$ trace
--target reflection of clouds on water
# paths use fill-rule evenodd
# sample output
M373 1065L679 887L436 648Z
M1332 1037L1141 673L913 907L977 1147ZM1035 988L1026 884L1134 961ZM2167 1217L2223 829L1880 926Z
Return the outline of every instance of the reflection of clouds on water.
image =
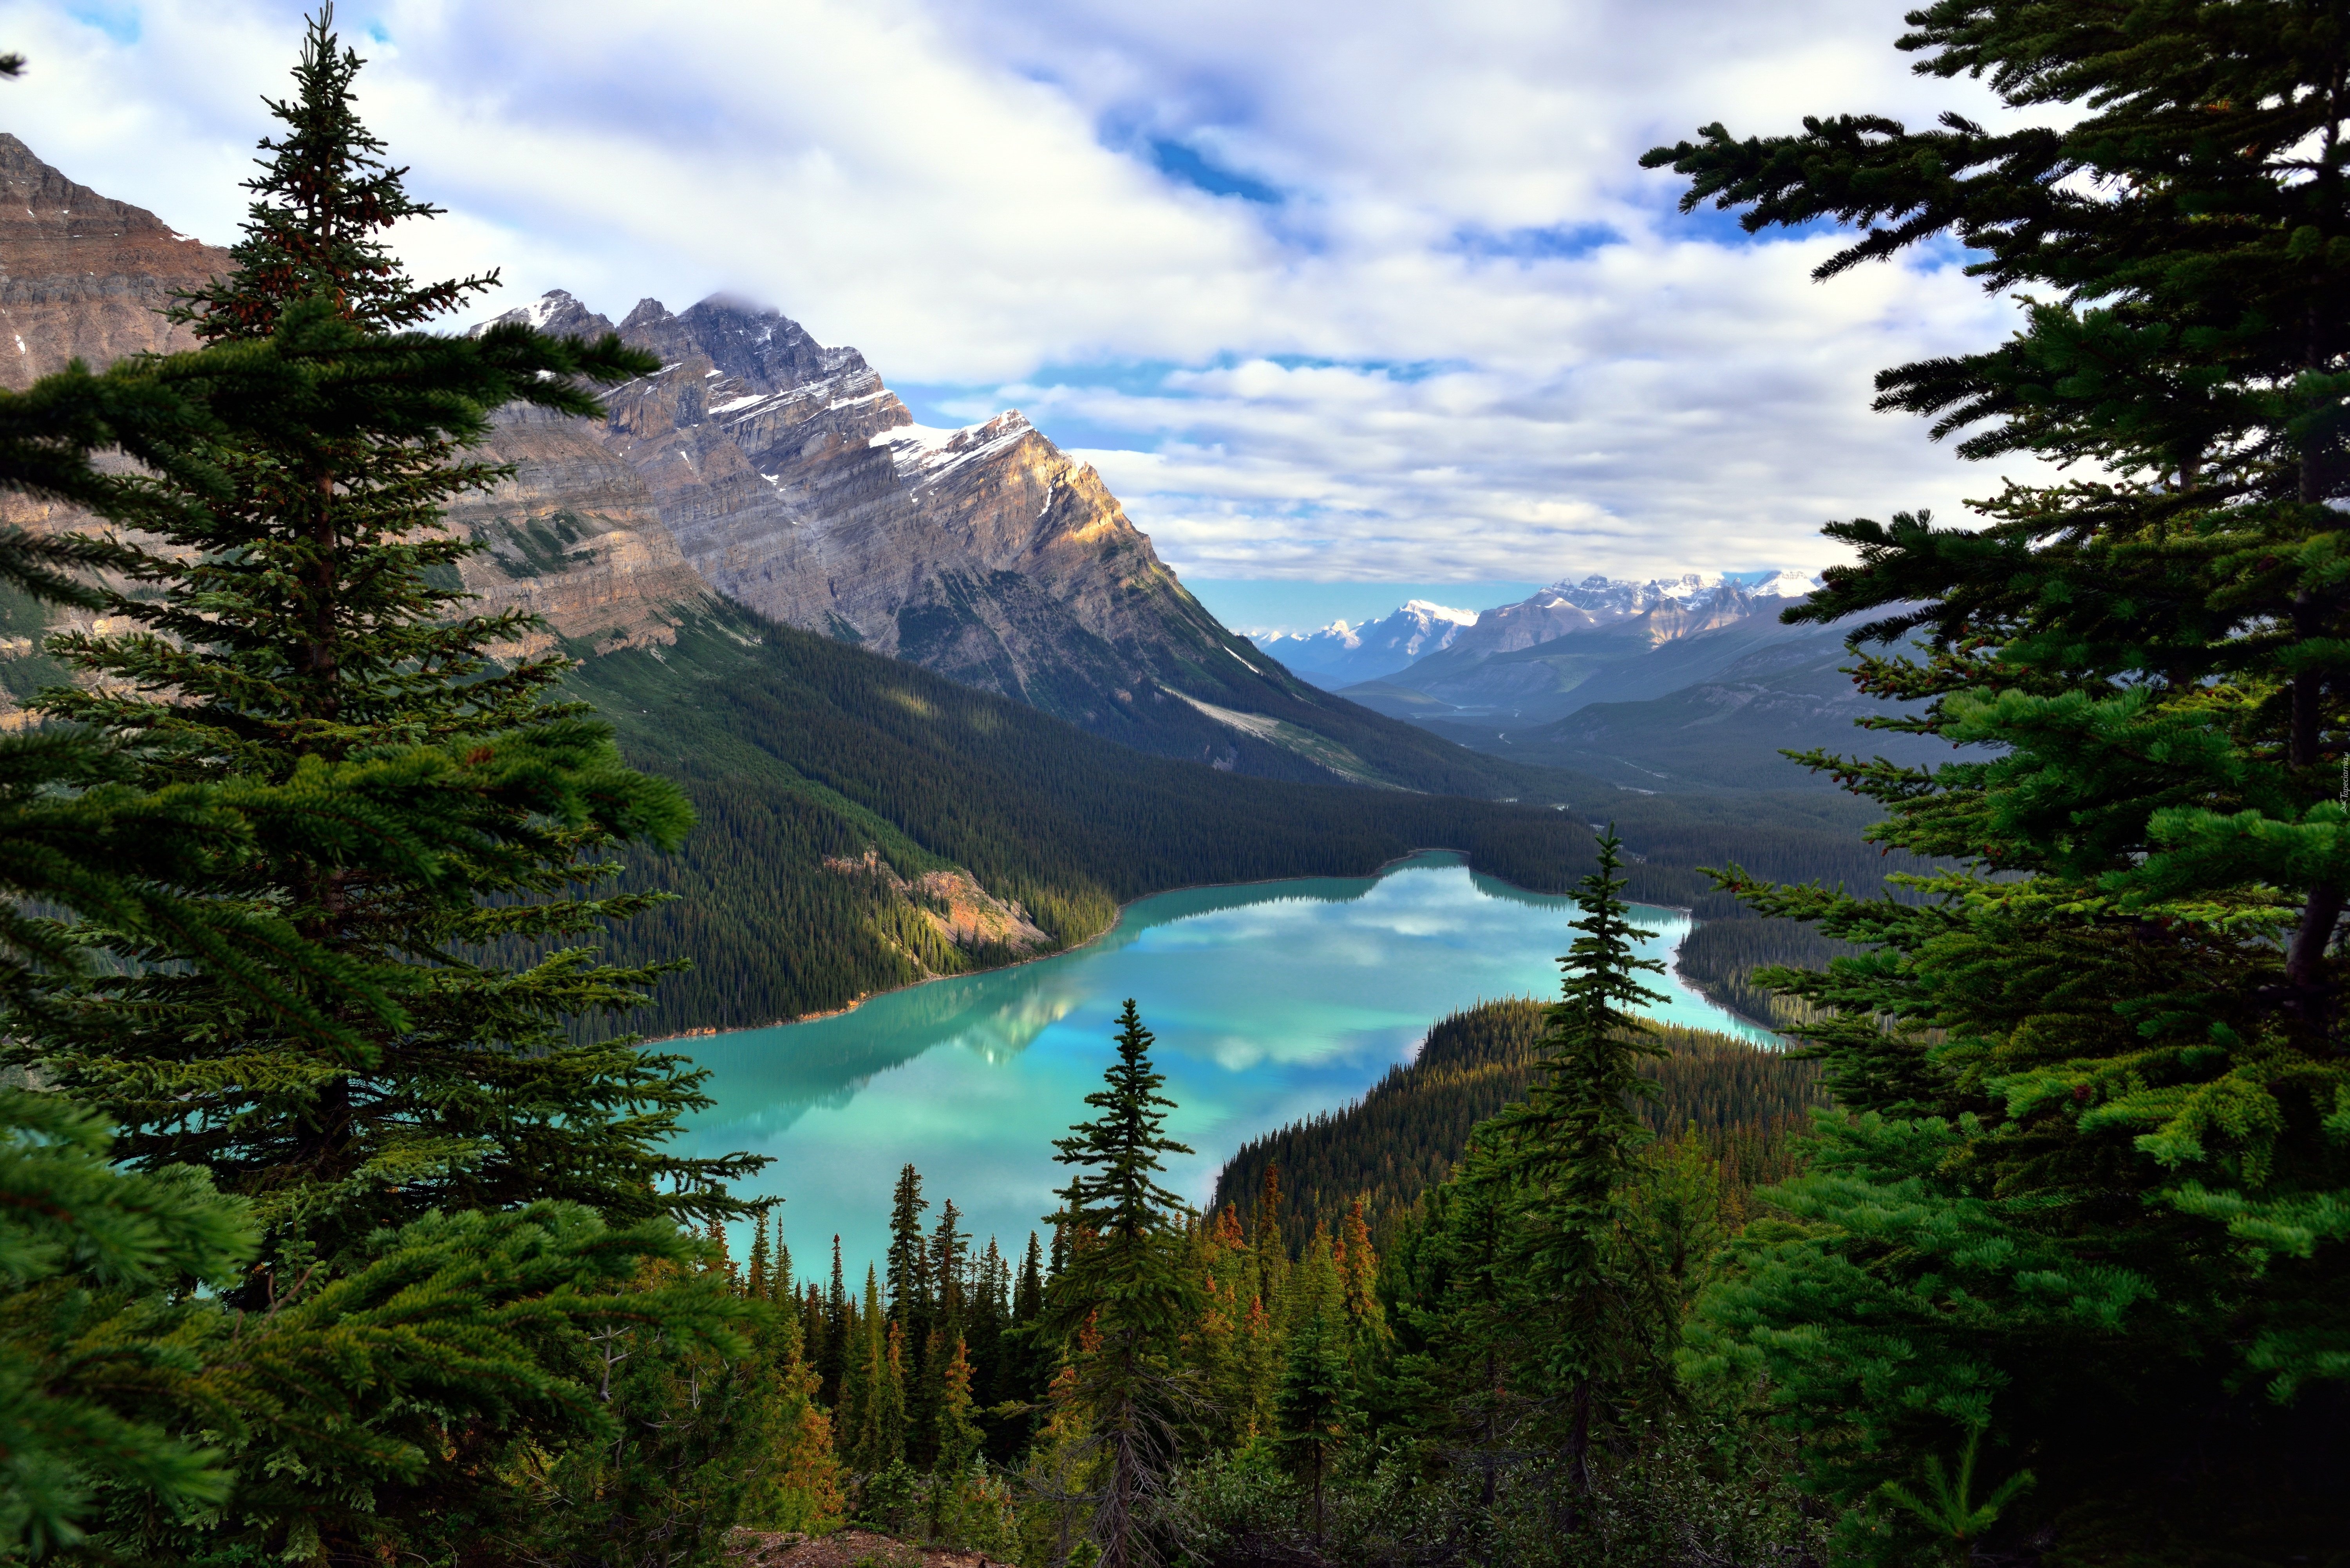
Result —
M916 1163L933 1199L953 1197L977 1235L1021 1246L1061 1181L1051 1150L1101 1082L1118 1004L1132 995L1159 1040L1153 1056L1177 1105L1169 1130L1199 1151L1170 1165L1168 1185L1204 1201L1222 1164L1241 1143L1284 1123L1347 1104L1414 1050L1435 1018L1495 997L1557 994L1556 957L1572 940L1570 900L1508 889L1449 856L1417 857L1375 878L1327 879L1165 894L1130 907L1108 938L1066 955L888 994L838 1017L690 1042L719 1103L688 1135L696 1152L747 1147L779 1159L759 1188L788 1199L787 1221L803 1239L840 1232L852 1272L883 1246L890 1184L902 1163ZM1647 950L1666 958L1690 923L1669 910L1636 909L1636 919L1659 931ZM1718 1029L1731 1021L1677 987L1662 1017Z

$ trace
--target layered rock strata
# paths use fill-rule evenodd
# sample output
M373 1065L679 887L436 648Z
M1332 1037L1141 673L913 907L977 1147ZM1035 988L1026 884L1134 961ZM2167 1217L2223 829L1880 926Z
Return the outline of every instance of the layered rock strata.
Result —
M97 369L134 353L192 348L192 334L166 323L161 314L177 292L201 285L230 265L227 252L177 234L147 210L103 197L42 161L15 135L0 131L0 384L17 390L78 358Z

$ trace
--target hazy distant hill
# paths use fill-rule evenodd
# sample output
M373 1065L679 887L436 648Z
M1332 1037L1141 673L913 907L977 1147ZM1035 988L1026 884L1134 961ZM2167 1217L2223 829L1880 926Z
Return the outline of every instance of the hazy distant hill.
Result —
M1430 719L1426 728L1495 756L1596 774L1628 786L1660 790L1832 788L1832 780L1809 773L1778 753L1818 748L1915 765L1951 761L1956 753L1946 742L1860 728L1856 721L1896 711L1892 706L1858 693L1844 670L1855 658L1843 645L1844 628L1752 628L1742 624L1606 668L1575 693L1579 700L1565 718L1526 725L1460 719Z

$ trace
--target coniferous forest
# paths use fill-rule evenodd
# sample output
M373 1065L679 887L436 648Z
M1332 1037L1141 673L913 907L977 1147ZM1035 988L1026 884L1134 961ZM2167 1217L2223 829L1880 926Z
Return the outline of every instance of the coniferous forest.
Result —
M2323 1564L2350 1561L2350 1077L2339 928L2350 898L2350 9L2336 0L1940 0L1897 40L1925 77L1986 81L2012 121L1823 114L1768 136L1713 124L1646 159L1751 229L1839 227L1822 281L1920 245L1961 245L1985 286L2029 301L2012 337L1877 375L1880 408L1927 418L1962 458L2046 457L2056 478L1999 487L1963 519L1900 512L1828 525L1852 556L1790 619L1853 618L1856 680L1914 705L1884 723L1959 747L1933 769L1815 755L1857 804L1742 810L1654 798L1472 801L1242 778L1138 757L905 667L719 612L682 632L660 727L629 719L652 660L510 656L530 618L474 615L446 569L475 546L436 527L451 497L498 477L470 453L508 404L585 416L651 357L504 324L463 338L425 329L488 281L415 282L386 246L392 225L432 216L353 110L358 58L314 17L228 274L179 302L199 347L0 394L0 482L102 519L102 533L0 535L0 580L34 601L104 611L106 629L57 635L38 726L1 733L0 1558L30 1563L689 1565L855 1526L866 1562L946 1546L1033 1568L1151 1564ZM1250 1144L1202 1212L1165 1184L1177 1141L1149 1020L1128 1003L1085 1111L1048 1152L1062 1185L1031 1236L977 1239L914 1165L895 1174L887 1257L858 1276L782 1226L763 1160L671 1147L709 1096L689 1055L626 1033L641 1022L763 1020L1003 951L924 947L897 885L961 867L1068 943L1153 887L1369 866L1432 843L1578 906L1558 993L1453 1016L1358 1105ZM1648 1024L1663 977L1629 905L1684 889L1700 911L1748 910L1687 961L1783 1033L1783 1053ZM754 971L779 921L807 933L806 959ZM792 869L778 888L743 876L752 851Z

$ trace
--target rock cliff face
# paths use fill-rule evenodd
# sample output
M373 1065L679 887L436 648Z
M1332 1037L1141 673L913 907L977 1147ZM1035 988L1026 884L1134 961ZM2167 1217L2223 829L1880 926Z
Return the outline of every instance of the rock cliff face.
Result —
M616 326L559 290L509 316L554 332L589 337L611 330L664 360L660 372L612 391L601 442L639 475L685 557L712 587L771 617L906 659L1151 749L1153 732L1199 730L1198 710L1168 699L1168 689L1228 704L1252 686L1289 695L1294 684L1250 663L1240 643L1184 590L1090 467L1068 459L1015 410L964 431L921 427L856 349L825 347L784 316L714 297L677 315L648 299Z
M486 493L466 496L449 510L449 526L489 546L462 564L463 585L479 597L482 615L517 607L544 618L550 628L513 651L536 654L559 639L584 653L674 641L676 619L709 597L709 587L680 551L650 492L628 463L603 447L589 424L532 409L502 412L483 457L516 467L515 476Z
M177 291L201 284L229 267L227 252L178 234L146 210L105 198L41 161L16 136L0 131L0 384L17 389L79 358L96 369L134 353L193 347L193 337L183 328L169 327L158 313Z

